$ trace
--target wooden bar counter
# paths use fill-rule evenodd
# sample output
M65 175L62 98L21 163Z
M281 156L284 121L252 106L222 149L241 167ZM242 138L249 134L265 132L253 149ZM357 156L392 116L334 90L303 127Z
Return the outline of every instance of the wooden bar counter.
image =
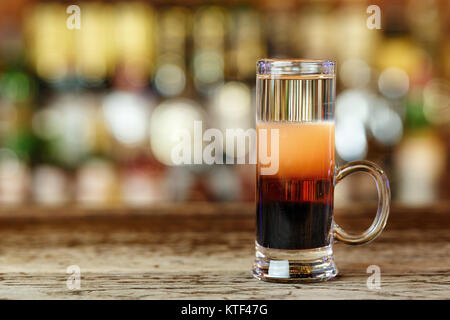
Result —
M351 247L336 242L334 249L339 275L331 281L311 284L278 284L262 282L254 279L250 272L254 254L254 207L252 203L215 204L207 203L158 204L148 209L122 209L45 208L33 207L0 209L0 299L450 299L450 203L444 203L428 208L413 209L393 206L388 224L383 234L369 245ZM376 208L355 207L336 210L335 220L348 231L368 228ZM65 270L72 265L78 265L81 271L81 285L79 290L68 290L66 283L69 276ZM377 265L381 271L381 288L369 289L367 284L369 265Z

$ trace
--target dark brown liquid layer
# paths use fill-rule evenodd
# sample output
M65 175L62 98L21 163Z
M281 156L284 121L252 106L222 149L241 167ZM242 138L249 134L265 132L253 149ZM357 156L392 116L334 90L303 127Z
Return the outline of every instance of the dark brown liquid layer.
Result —
M329 245L331 238L331 228L333 212L333 189L332 181L326 180L310 180L266 178L261 175L258 180L258 196L256 213L257 217L257 242L265 248L288 249L311 249Z

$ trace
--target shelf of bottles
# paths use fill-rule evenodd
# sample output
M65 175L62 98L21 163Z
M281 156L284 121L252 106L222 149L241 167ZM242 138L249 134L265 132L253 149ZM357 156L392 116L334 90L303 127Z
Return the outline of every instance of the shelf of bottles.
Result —
M449 195L448 179L445 175L449 148L450 45L448 15L444 1L406 1L403 7L386 3L382 7L382 30L368 28L366 22L369 16L363 3L339 1L283 1L277 5L270 1L205 4L193 1L190 5L143 2L80 2L80 28L68 28L67 3L47 1L40 3L24 1L23 8L0 37L0 206L31 204L49 205L128 206L147 206L160 201L211 200L215 201L252 200L254 195L254 167L250 165L174 165L171 155L176 141L173 134L181 128L192 131L194 121L202 121L203 129L215 128L223 132L227 129L240 128L245 130L254 126L255 61L267 57L334 58L339 64L336 109L336 145L338 158L342 162L365 158L377 161L387 168L394 187L394 199L409 204L425 205ZM370 180L357 179L359 196L366 197L373 192ZM342 203L356 195L351 186L340 188L338 200ZM230 156L223 151L223 159Z

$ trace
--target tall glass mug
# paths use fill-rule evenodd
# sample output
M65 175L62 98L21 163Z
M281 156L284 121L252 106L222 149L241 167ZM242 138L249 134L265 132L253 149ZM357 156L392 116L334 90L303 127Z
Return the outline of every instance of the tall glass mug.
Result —
M382 170L372 162L364 161L351 162L339 168L335 168L335 134L334 113L336 68L334 61L318 60L288 60L269 59L257 61L257 128L258 146L256 206L256 256L253 268L253 275L258 279L279 282L318 281L331 279L338 274L333 257L332 245L335 239L347 244L358 245L374 240L384 229L389 214L390 192L388 179ZM334 186L348 175L358 171L367 172L375 181L378 192L378 210L371 226L362 234L349 234L336 224L333 219Z

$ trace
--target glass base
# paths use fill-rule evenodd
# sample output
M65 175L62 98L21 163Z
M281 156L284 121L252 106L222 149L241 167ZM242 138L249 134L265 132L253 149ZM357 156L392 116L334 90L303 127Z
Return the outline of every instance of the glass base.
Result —
M288 283L325 281L333 278L339 273L334 263L331 245L319 248L300 250L289 250L265 248L255 242L256 256L253 266L253 275L258 279L273 282L284 282Z

